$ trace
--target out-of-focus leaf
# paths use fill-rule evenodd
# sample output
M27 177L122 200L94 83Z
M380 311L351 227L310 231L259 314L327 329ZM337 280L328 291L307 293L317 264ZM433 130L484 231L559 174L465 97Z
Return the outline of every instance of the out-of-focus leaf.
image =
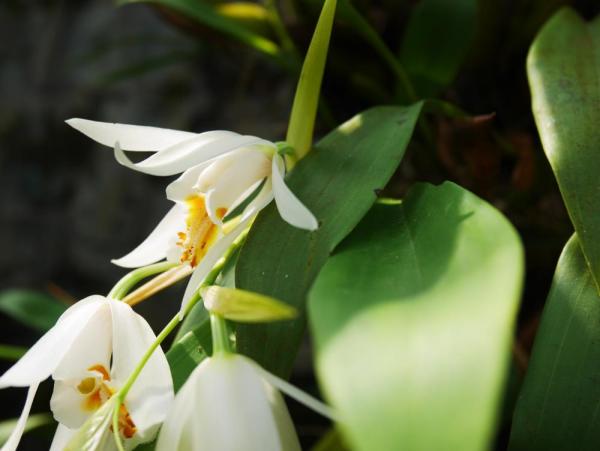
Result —
M346 446L342 436L338 429L332 427L319 441L310 451L346 451L350 449Z
M149 3L166 7L181 13L203 25L207 26L232 37L243 43L276 59L281 59L279 46L274 42L254 32L237 22L220 13L212 6L201 0L118 0L118 4L143 3Z
M15 361L19 359L23 355L24 355L27 350L27 348L16 346L0 344L0 359L4 360Z
M501 213L474 195L449 181L440 186L421 184L414 187L403 202L395 205L376 205L356 229L339 247L321 271L310 293L309 316L317 347L317 373L327 396L340 416L340 427L352 449L385 451L408 450L488 450L499 414L502 392L507 376L510 351L523 274L523 252L518 235Z
M24 433L40 427L52 424L55 422L51 414L45 413L36 414L30 415L25 426ZM17 424L18 420L16 417L15 419L5 420L0 423L0 446L6 442Z
M267 9L262 4L240 1L238 2L217 3L215 6L216 12L234 22L237 22L245 28L264 37L272 32L270 15Z
M600 443L600 424L598 417L600 406L600 300L576 235L567 243L559 260L536 338L525 379L514 416L509 449L513 451L547 451L597 450Z
M414 8L407 26L400 54L400 59L417 88L418 94L422 97L434 96L438 91L452 83L456 76L474 38L477 12L477 0L421 0Z
M301 160L287 178L286 183L319 220L319 229L312 233L294 228L280 218L275 205L271 205L261 212L251 229L236 266L236 287L275 297L295 307L303 314L307 291L332 250L356 225L376 200L378 190L385 186L401 161L422 107L422 102L408 107L378 107L359 114L323 138L307 156ZM270 371L285 377L289 373L304 331L304 319L264 325L237 325L237 346L239 351L250 356Z
M557 179L565 203L596 284L600 290L600 212L598 199L600 192L600 39L600 16L590 23L584 22L572 9L564 8L554 15L537 36L530 50L527 61L527 69L532 95L532 104L535 118L544 149Z
M0 312L1 312L29 326L43 332L49 330L56 322L62 313L66 310L66 306L57 301L55 298L45 293L32 290L25 290L15 289L13 290L7 290L0 293Z
M330 38L336 9L336 0L325 0L320 16L302 67L292 107L286 139L287 143L294 148L297 158L301 158L310 150L313 140L313 133L320 96L321 84L326 64Z

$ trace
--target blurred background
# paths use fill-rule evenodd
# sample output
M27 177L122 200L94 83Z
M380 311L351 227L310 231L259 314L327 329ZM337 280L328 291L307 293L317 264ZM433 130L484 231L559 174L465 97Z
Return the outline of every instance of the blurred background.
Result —
M110 259L123 255L144 238L169 208L163 192L168 180L135 173L116 164L110 149L101 147L63 123L73 117L196 131L227 129L275 140L283 140L298 72L322 3L318 0L267 0L255 3L208 0L170 0L118 5L108 0L3 0L0 4L0 262L0 371L7 369L23 347L31 346L69 303L93 293L106 294L125 271L110 264ZM527 279L514 351L515 360L512 383L516 387L526 367L528 354L559 253L572 229L555 182L541 148L533 120L525 70L526 52L540 26L560 7L569 4L588 20L600 12L597 0L355 0L351 3L340 0L325 77L317 137L364 109L381 104L406 104L422 98L432 99L423 126L418 129L400 169L381 195L400 197L413 182L453 180L494 204L509 217L521 234L527 252ZM138 308L157 330L177 310L183 287L178 285ZM290 409L305 449L312 447L327 430L326 421L291 401ZM318 393L312 373L310 346L308 339L299 356L292 381L311 393ZM19 415L25 395L23 388L0 391L1 414L10 419ZM49 424L26 435L21 449L47 449L55 425ZM52 384L46 383L34 406L34 412L47 412ZM33 322L30 315L41 304L47 305ZM508 397L505 417L506 427L512 413ZM501 432L497 447L502 450L505 437ZM0 435L11 429L0 423ZM47 416L39 416L40 423L49 423Z

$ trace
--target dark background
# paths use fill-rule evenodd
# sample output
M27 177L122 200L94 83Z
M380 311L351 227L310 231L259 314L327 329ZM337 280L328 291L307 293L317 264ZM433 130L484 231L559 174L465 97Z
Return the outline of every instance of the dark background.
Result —
M135 173L116 164L109 148L101 147L67 126L63 120L74 117L196 131L227 129L275 140L283 139L297 77L294 71L176 14L144 5L118 7L105 0L51 1L2 0L0 10L0 289L25 288L48 292L65 304L94 293L105 294L126 271L110 264L110 258L120 257L141 241L170 207L163 194L167 180ZM571 4L587 19L599 12L597 1L481 0L475 39L454 83L440 92L440 98L453 102L472 115L468 120L429 116L433 144L417 134L399 171L382 194L399 196L416 180L432 181L453 180L493 203L511 219L523 238L527 255L527 279L515 352L517 375L522 373L559 252L571 233L571 226L538 139L531 112L525 69L526 51L539 28L561 4ZM316 133L321 136L333 125L374 104L400 102L388 69L342 20L337 20L323 92L332 117L321 116ZM354 2L394 52L399 48L405 24L416 1L390 1ZM303 53L317 18L313 2L295 1L295 13L283 17L298 48ZM157 330L178 308L183 286L176 287L137 308ZM288 402L304 446L312 445L327 428L326 422L293 402ZM41 334L0 315L0 343L30 346ZM301 351L293 382L316 394L308 341ZM0 392L3 417L15 417L20 413L25 390L9 389ZM44 449L53 430L46 428L27 435L21 449ZM47 382L35 402L33 411L47 411L51 386ZM380 88L375 91L354 83L362 74ZM281 1L282 11L289 11L289 1ZM0 362L2 372L11 363Z

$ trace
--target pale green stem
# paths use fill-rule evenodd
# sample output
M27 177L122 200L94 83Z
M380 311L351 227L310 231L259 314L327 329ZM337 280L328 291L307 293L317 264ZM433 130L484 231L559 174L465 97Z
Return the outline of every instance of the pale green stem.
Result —
M117 300L122 299L137 283L146 278L164 272L178 265L177 264L168 262L162 262L136 269L125 275L112 289L107 297Z
M233 351L231 346L227 324L225 318L218 314L210 312L210 318L212 339L213 351L213 355L232 353Z
M112 423L114 440L120 451L123 451L121 437L118 428L119 410L133 384L154 352L164 340L177 326L182 318L186 316L201 298L200 293L201 289L214 284L217 278L227 263L236 253L239 248L243 245L249 229L246 229L233 243L213 268L199 288L183 310L183 315L178 314L171 319L142 357L140 361L118 392L114 396L115 403L114 407ZM227 330L225 324L225 331Z

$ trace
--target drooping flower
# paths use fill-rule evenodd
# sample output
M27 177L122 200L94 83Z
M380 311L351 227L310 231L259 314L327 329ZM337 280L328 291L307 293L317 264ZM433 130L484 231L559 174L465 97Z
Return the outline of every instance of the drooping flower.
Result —
M257 213L274 199L281 217L290 224L301 229L314 230L318 227L317 220L284 183L285 164L274 143L257 137L241 135L228 131L211 131L200 134L142 126L105 123L81 119L69 119L68 124L103 145L114 147L115 156L119 163L134 170L157 176L166 176L182 173L179 178L166 187L167 197L176 203L146 240L126 256L112 261L117 265L130 268L144 266L166 258L172 262L190 265L195 270L184 297L184 305L216 262ZM155 152L152 156L138 163L133 163L122 150ZM237 220L223 225L234 216Z
M147 322L128 305L122 302L95 295L84 299L71 306L59 319L55 325L14 365L0 377L0 388L13 387L29 387L27 400L17 426L1 451L14 451L20 440L38 384L51 376L55 383L50 405L55 418L59 423L56 437L62 440L71 435L85 422L88 417L104 405L120 387L134 369L140 359L156 338ZM164 353L159 349L154 353L131 389L119 414L120 431L127 447L131 448L137 444L152 440L174 397L171 375ZM66 442L59 444L56 439L52 449L63 449Z
M331 416L328 408L289 384L264 370L256 363L245 356L229 353L218 353L204 360L191 374L178 393L172 409L160 430L156 451L294 451L301 450L294 427L279 389L323 414Z

